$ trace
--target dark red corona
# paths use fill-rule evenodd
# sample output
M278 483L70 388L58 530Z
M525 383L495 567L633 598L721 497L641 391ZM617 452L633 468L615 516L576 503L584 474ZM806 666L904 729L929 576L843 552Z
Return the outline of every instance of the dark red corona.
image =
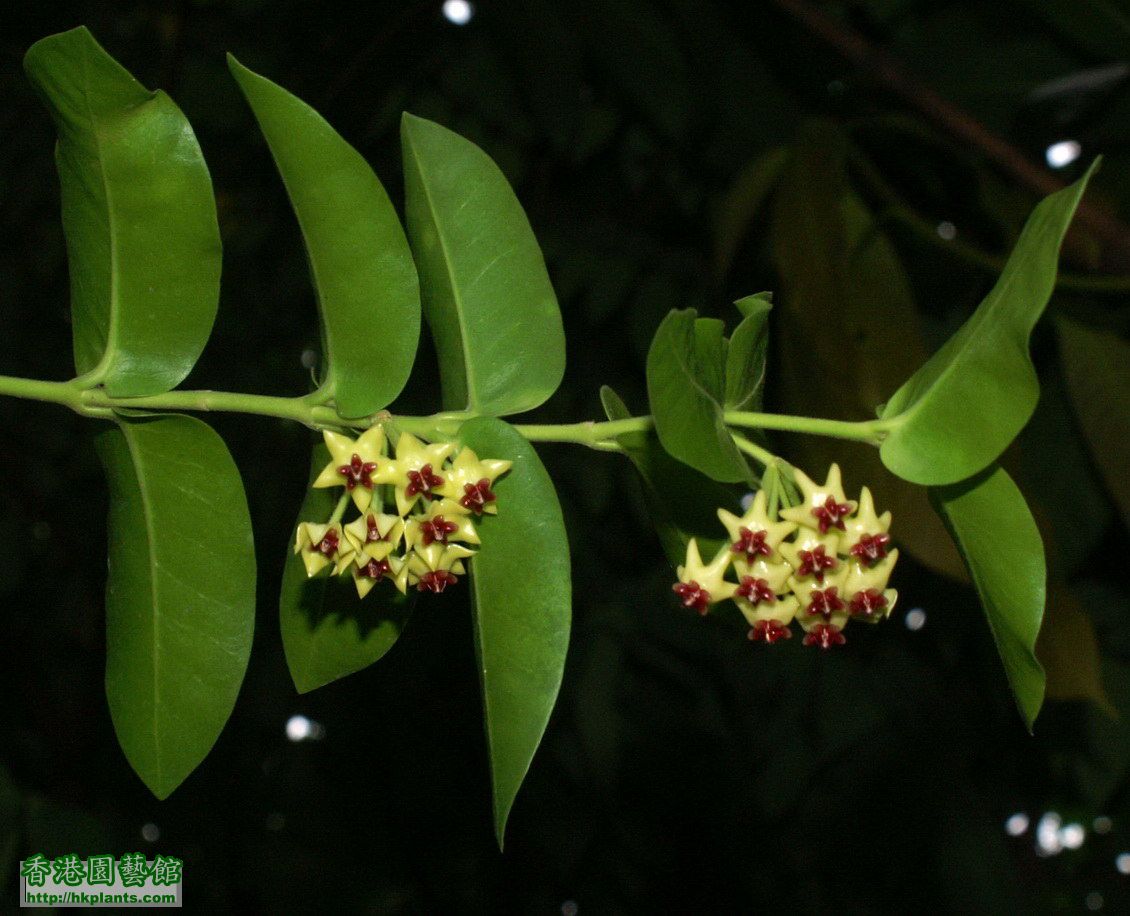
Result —
M673 590L679 597L685 607L694 609L701 615L706 615L710 602L710 593L694 581L686 583L680 582L673 584Z
M826 499L824 505L813 509L812 514L818 521L820 533L825 534L832 527L845 530L844 518L850 514L853 508L847 503L837 503L834 497L830 495Z
M371 475L377 468L377 462L363 462L360 456L354 452L351 458L350 463L337 467L337 472L345 478L345 486L348 491L352 491L359 485L367 489L372 489Z
M851 555L857 558L865 566L872 567L887 557L890 538L886 533L879 533L874 535L863 535L858 542L850 551Z
M390 565L387 559L378 560L372 559L362 568L361 573L365 576L374 580L379 581L387 576L391 576L392 573Z
M450 571L439 570L426 572L419 579L417 586L418 591L430 591L437 594L442 593L448 585L453 585L457 583L459 578Z
M808 631L803 640L803 645L808 646L818 645L823 649L827 650L835 646L845 645L846 640L839 628L829 624L820 624Z
M819 615L828 620L834 612L841 611L845 608L844 602L838 595L838 588L834 586L821 590L815 590L811 593L807 613L811 615Z
M812 575L818 583L823 583L825 571L835 568L839 564L835 556L827 556L825 545L818 545L811 550L798 550L798 557L801 562L797 572L798 577Z
M768 584L767 580L750 576L743 576L735 594L739 597L745 598L755 605L762 603L775 603L777 599L775 594Z
M327 558L331 558L337 552L340 541L336 530L332 528L326 531L322 539L316 544L311 543L310 548L311 551L320 553Z
M432 464L428 463L423 465L418 471L408 471L406 475L409 481L405 489L405 495L411 498L421 494L429 498L435 498L432 493L433 489L443 484L443 478L433 472Z
M773 644L782 639L788 639L792 637L792 633L789 627L774 620L761 620L754 623L748 634L748 640L755 642L764 642L768 644Z
M763 530L754 531L746 527L740 527L739 532L739 539L732 544L731 551L737 554L743 554L749 562L753 562L759 555L767 557L772 554L772 550L766 542L767 531Z
M457 531L458 527L455 523L447 521L442 515L436 515L435 517L420 524L423 545L427 546L434 542L447 544L449 535Z
M879 591L875 589L868 589L857 592L851 599L849 607L851 615L869 617L887 609L888 602L885 596Z
M464 495L460 500L460 505L478 515L482 515L487 504L495 501L497 497L491 489L491 481L487 478L483 478L473 484L469 483L464 485Z

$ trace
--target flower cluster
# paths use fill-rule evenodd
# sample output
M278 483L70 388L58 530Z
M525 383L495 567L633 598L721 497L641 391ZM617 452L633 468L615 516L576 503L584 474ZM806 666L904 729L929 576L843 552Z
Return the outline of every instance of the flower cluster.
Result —
M311 485L316 488L345 487L340 509L326 523L300 522L293 551L301 556L309 577L331 568L334 575L351 575L361 599L382 579L390 580L402 593L412 586L419 590L441 593L465 572L463 560L472 555L479 539L473 518L498 512L493 483L512 466L510 461L479 458L472 449L463 448L453 455L454 443L425 443L409 433L402 433L390 455L383 426L377 424L355 440L327 430L323 435L332 459ZM341 523L348 496L360 514L353 522ZM395 506L395 512L384 512L386 501Z
M843 629L850 618L874 623L889 616L898 594L886 586L899 553L890 547L890 512L877 516L870 491L864 486L858 502L845 499L839 466L832 464L825 484L819 486L800 471L794 472L804 500L799 505L770 512L765 491L758 492L742 517L720 508L718 514L731 539L708 564L702 561L696 540L689 541L685 565L677 569L679 581L672 587L684 605L706 615L711 605L731 598L749 623L749 639L769 643L791 637L790 623L796 618L805 632L804 644L829 648L845 643ZM736 582L724 578L731 567L735 570Z

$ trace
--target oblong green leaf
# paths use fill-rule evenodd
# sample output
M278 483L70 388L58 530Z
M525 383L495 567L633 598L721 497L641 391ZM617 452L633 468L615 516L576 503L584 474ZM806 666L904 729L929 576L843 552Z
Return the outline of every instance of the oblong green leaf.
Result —
M305 693L363 669L381 658L392 648L405 625L414 601L414 594L404 597L389 583L380 583L363 599L359 599L351 576L308 578L301 557L288 550L283 575L279 603L281 633L288 667L298 692ZM309 488L297 521L323 523L330 517L340 494L338 490ZM318 444L313 451L310 481L331 460L325 445Z
M232 711L250 654L255 616L255 555L249 513L240 474L220 437L207 424L188 416L170 415L123 420L98 435L97 447L109 481L109 568L106 594L107 628L106 690L116 734L131 766L159 799L168 796L208 754Z
M725 351L721 339L720 322L717 328L696 317L695 309L671 311L657 329L648 353L646 369L649 402L660 442L673 457L718 481L735 482L749 479L749 469L737 448L725 423L721 403L724 396ZM716 335L707 331L718 330Z
M229 54L228 65L255 115L270 148L301 227L321 316L327 365L321 391L332 396L342 417L364 417L388 405L404 389L415 358L420 330L420 290L414 261L398 216L379 179L362 156L337 133L314 109L271 81L247 69Z
M571 615L571 579L568 542L560 505L552 482L532 446L509 425L493 418L476 418L461 426L459 440L482 457L511 460L514 467L496 483L498 515L483 517L478 529L482 545L471 561L476 646L483 700L484 718L491 765L495 830L501 848L508 814L544 732L560 688L569 638Z
M748 411L760 411L765 378L768 344L768 316L772 306L771 293L759 293L739 299L735 304L744 316L729 340L725 372L726 380L724 405L728 409Z
M536 408L552 395L562 379L565 363L565 342L559 307L538 245L527 218L510 185L494 162L474 144L437 124L405 113L401 124L408 233L421 275L423 305L439 358L444 406L489 415L508 415Z
M147 90L99 46L87 29L82 27L40 40L28 50L23 65L58 126L56 161L62 189L62 215L69 261L75 369L116 397L157 394L175 387L188 375L210 335L218 304L221 263L221 245L210 175L190 124L164 92Z
M948 485L981 471L998 457L1031 417L1039 395L1038 380L1027 349L1029 338L1054 289L1059 249L1077 206L1098 163L1098 159L1080 180L1043 200L1029 218L996 284L965 324L899 388L882 409L879 416L892 422L879 451L885 465L900 477L918 484Z
M930 488L931 500L958 546L982 603L1020 713L1030 731L1045 697L1045 673L1035 654L1035 646L1044 614L1047 576L1043 544L1035 522L1019 489L1004 470L995 464L973 478L951 486Z

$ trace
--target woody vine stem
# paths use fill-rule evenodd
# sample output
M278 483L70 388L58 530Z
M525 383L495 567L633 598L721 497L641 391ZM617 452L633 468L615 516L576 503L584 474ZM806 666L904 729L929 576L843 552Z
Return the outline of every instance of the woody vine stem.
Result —
M303 397L285 397L216 391L177 391L141 397L111 397L100 386L88 387L90 378L61 382L0 376L0 394L64 405L85 416L109 418L115 410L179 410L240 413L294 420L313 429L366 429L378 420L392 421L400 429L428 439L453 439L462 423L476 414L468 412L444 412L422 417L382 414L354 419L343 418L327 403L328 395L321 389ZM847 421L744 411L726 411L723 418L729 427L777 430L824 436L879 445L891 424L891 420ZM604 451L622 451L615 438L620 435L650 430L654 424L650 415L600 422L591 421L563 424L514 424L514 428L529 441L573 443ZM772 454L741 436L734 436L739 449L764 465L776 460Z

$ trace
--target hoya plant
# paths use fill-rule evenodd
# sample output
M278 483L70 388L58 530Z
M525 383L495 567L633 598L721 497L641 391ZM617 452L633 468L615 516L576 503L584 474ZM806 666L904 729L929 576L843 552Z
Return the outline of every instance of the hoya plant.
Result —
M281 418L311 429L310 488L294 495L296 519L278 598L279 629L296 690L308 692L374 664L392 648L411 614L437 614L453 590L467 588L471 598L498 842L557 698L569 642L571 604L569 546L561 506L533 443L560 442L623 455L637 467L671 571L671 592L653 596L685 614L720 614L756 652L775 651L796 632L802 651L850 651L856 630L889 617L895 604L898 521L876 504L867 481L844 481L839 466L798 468L769 450L766 430L864 443L898 478L925 488L969 569L1024 723L1030 730L1043 702L1045 679L1034 652L1045 604L1045 557L1026 499L997 461L1031 416L1040 393L1027 345L1053 289L1059 249L1092 171L1036 207L992 290L964 325L867 417L785 416L762 410L772 295L762 292L739 300L729 322L676 308L658 324L647 355L647 409L635 414L611 388L600 389L606 418L551 425L508 422L548 401L562 380L567 352L561 315L539 244L504 174L480 148L440 125L405 112L402 119L403 219L366 160L306 103L229 56L230 73L260 126L301 228L319 311L323 357L310 390L264 395L179 389L206 345L217 313L221 279L221 241L209 172L192 128L167 94L146 90L81 28L42 39L28 51L24 67L58 128L56 154L70 274L74 377L65 382L0 377L0 394L62 404L90 419L110 492L106 682L109 709L125 758L157 798L166 798L206 757L233 710L252 648L256 577L253 535L240 473L220 436L198 414L217 411ZM431 332L441 379L433 413L416 417L389 409L411 379L424 320ZM788 374L794 380L842 368L819 359Z

